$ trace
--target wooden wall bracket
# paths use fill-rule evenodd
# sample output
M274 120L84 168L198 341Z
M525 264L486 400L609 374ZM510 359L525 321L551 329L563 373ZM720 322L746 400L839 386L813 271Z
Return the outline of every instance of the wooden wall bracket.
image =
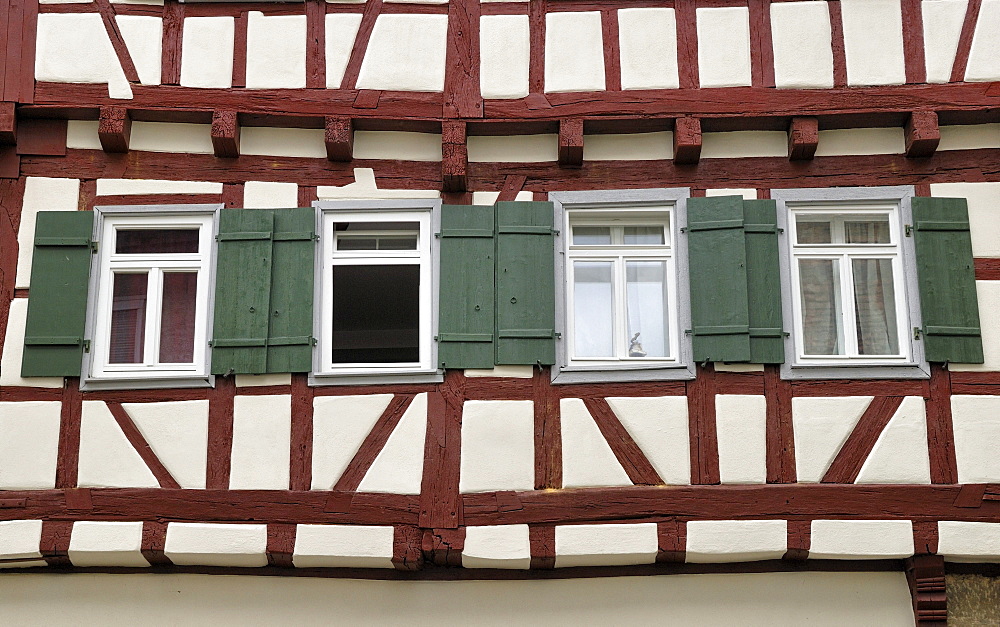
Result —
M560 120L559 131L558 163L565 167L581 167L583 163L584 143L584 124L582 118L568 118Z
M14 145L16 142L16 124L15 103L11 102L0 102L0 145Z
M701 120L693 117L682 117L676 119L673 137L673 157L674 163L679 165L688 164L695 164L699 163L702 144Z
M813 159L818 146L818 117L793 117L788 130L788 156L790 160L809 160Z
M353 140L354 130L353 121L350 117L328 116L325 120L325 141L327 156L330 161L349 162L353 160Z
M466 123L462 121L446 121L442 122L442 169L443 191L451 193L467 191L468 153L466 139Z
M102 106L100 109L98 134L103 150L109 153L127 153L129 149L129 144L131 128L131 120L127 108L118 106Z
M905 126L905 140L906 156L912 158L929 157L933 155L940 142L940 132L937 113L933 111L913 111Z
M923 554L914 556L906 560L906 573L911 592L915 620L915 624L919 627L943 626L947 624L947 594L945 576L944 560L942 556Z
M213 114L211 132L211 136L215 155L218 157L235 158L240 156L240 128L237 112L215 110Z

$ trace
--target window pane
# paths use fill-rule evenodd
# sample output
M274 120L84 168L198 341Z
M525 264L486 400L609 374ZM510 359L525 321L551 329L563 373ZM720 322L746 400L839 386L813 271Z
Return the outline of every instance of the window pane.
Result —
M892 262L888 259L853 259L853 276L856 307L856 322L859 353L863 355L899 355L898 331L893 280Z
M113 281L113 292L109 355L109 363L116 364L143 363L145 318L147 299L147 274L133 274L115 273Z
M194 358L194 340L197 285L197 272L164 272L163 277L163 296L161 318L159 359L160 363L192 363Z
M821 221L806 219L802 216L797 216L796 221L797 243L802 244L826 244L832 242L831 235L831 223L828 221Z
M888 216L867 219L849 219L844 223L845 231L845 242L851 244L867 244L890 243L889 223Z
M419 223L415 222L338 222L334 224L334 230L338 233L346 232L350 233L357 232L374 232L397 231L411 231L415 232L419 231Z
M199 244L199 229L117 229L115 252L119 254L152 254L175 253L197 253Z
M417 250L417 233L412 234L385 236L354 236L338 235L337 242L337 249L341 251L362 251L385 250Z
M576 357L614 357L613 337L614 333L613 310L613 262L574 262L574 349Z
M843 345L842 312L839 264L838 260L822 259L800 259L799 264L804 352L808 355L844 355Z
M626 262L626 280L628 328L628 357L664 357L668 355L667 329L666 263L661 261L649 262Z
M661 226L626 226L624 229L624 245L664 245L664 228Z
M420 265L352 265L333 267L333 343L332 358L334 363L410 363L419 361L420 282Z
M611 245L611 231L610 227L594 226L576 226L572 228L573 236L573 245Z

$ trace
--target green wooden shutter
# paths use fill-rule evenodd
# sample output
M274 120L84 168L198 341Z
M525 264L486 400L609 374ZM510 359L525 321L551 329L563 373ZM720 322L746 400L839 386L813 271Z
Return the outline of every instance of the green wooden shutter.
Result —
M925 358L932 362L979 363L984 361L967 205L965 198L913 198L912 203L914 233L922 317Z
M776 220L776 202L772 200L743 200L746 253L746 264L749 323L750 363L770 364L784 362L784 336L782 326L782 314L777 225Z
M687 204L687 224L691 302L693 356L695 361L718 361L747 362L751 358L748 304L743 198L738 196L691 198Z
M315 209L307 207L303 208L275 210L273 241L266 371L272 373L308 372L312 370L314 270L315 262Z
M495 221L493 206L443 205L441 210L440 255L440 295L439 299L438 360L440 368L492 368L494 364L495 298L495 241L494 237Z
M21 376L80 376L84 343L89 276L92 253L93 212L41 212L37 213Z
M496 316L496 365L535 364L552 365L555 361L554 304L554 251L553 206L551 202L497 202L496 207L496 291L497 295Z
M219 228L217 257L214 335L212 343L212 374L257 374L267 372L267 341L269 325L274 211L263 209L226 209L219 212Z

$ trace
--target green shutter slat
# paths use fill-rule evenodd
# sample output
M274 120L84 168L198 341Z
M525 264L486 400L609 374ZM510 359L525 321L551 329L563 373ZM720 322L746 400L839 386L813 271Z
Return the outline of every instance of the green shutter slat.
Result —
M784 341L782 313L776 201L771 200L745 200L743 204L745 240L746 244L748 312L750 324L750 359L751 363L770 364L782 363L784 359Z
M689 260L693 358L697 361L715 361L748 362L751 357L751 345L749 332L747 259L745 237L743 227L744 215L743 198L738 196L690 198L687 204L687 229ZM701 330L727 328L727 332L713 331L707 334Z
M438 341L438 363L440 367L459 368L492 368L494 364L495 291L494 274L495 245L494 234L494 206L443 205L441 211L439 326Z
M925 358L932 362L983 363L984 360L970 234L968 227L968 213L966 200L949 198L913 198L912 203L914 226L914 238L920 296Z
M36 217L35 238L36 243L33 253L25 337L30 339L24 345L21 374L25 377L44 376L80 376L85 328L89 278L92 253L90 244L93 230L93 212L39 212Z
M550 365L555 362L554 313L554 255L553 206L551 202L497 202L496 207L497 243L496 266L497 324L496 363L501 365L514 364L537 364ZM531 336L520 335L525 330L530 330Z
M273 259L271 273L271 286L267 358L267 373L308 372L312 370L312 350L316 212L312 207L274 210Z
M273 231L274 211L265 209L226 209L219 212L219 235L218 240L212 369L212 374L259 374L267 372L267 350L264 344L232 345L232 342L267 337L270 306L272 251L271 235Z
M213 347L218 348L251 347L263 347L267 345L267 338L228 338L224 339L216 338L211 343Z

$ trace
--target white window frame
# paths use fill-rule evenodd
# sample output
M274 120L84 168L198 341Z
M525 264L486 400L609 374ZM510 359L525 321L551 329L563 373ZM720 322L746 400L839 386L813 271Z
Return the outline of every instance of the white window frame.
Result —
M556 289L557 363L553 366L552 383L564 383L690 379L694 377L690 337L683 332L690 327L690 311L687 242L681 231L686 225L686 202L690 190L685 189L664 189L550 193L549 198L554 204L557 232L555 244ZM634 260L667 261L667 333L670 355L666 358L631 358L626 356L627 346L621 346L625 323L625 262ZM576 358L573 353L573 261L613 261L616 274L615 291L616 358ZM653 246L627 246L623 244L607 246L572 246L572 226L611 225L616 213L621 215L623 226L664 224L663 213L668 217L665 245Z
M437 348L434 338L437 332L438 277L439 255L435 234L439 229L441 200L403 200L396 201L317 201L312 205L317 208L317 232L322 234L317 249L314 335L318 340L314 353L314 364L309 383L316 385L345 385L361 383L391 383L440 382L444 375L436 368ZM419 361L405 364L333 363L332 356L333 299L331 290L334 265L416 265L420 266ZM417 251L336 251L334 225L339 222L359 222L388 223L409 222L418 223Z
M922 342L914 339L913 329L921 326L913 238L907 235L907 228L912 222L911 198L915 195L912 186L867 188L827 188L771 191L778 205L778 227L784 232L779 238L783 310L786 328L791 327L792 332L785 340L786 360L782 367L782 377L790 379L835 378L925 378L929 376L929 366L924 358ZM857 350L850 258L892 258L899 354L894 356L858 355ZM805 354L798 261L803 258L824 259L840 259L841 310L845 356L817 356ZM853 215L888 215L890 228L890 244L797 244L796 216L810 213Z
M134 388L206 387L215 382L209 373L210 351L207 340L211 337L216 253L217 213L223 205L146 205L95 207L94 240L97 248L91 266L82 385L83 390ZM194 339L194 358L190 364L158 364L163 271L198 271ZM148 273L144 342L145 363L139 364L111 364L109 358L110 331L113 305L113 279L115 272L132 271ZM199 253L138 254L116 254L115 250L116 230L173 229L171 228L199 228Z

